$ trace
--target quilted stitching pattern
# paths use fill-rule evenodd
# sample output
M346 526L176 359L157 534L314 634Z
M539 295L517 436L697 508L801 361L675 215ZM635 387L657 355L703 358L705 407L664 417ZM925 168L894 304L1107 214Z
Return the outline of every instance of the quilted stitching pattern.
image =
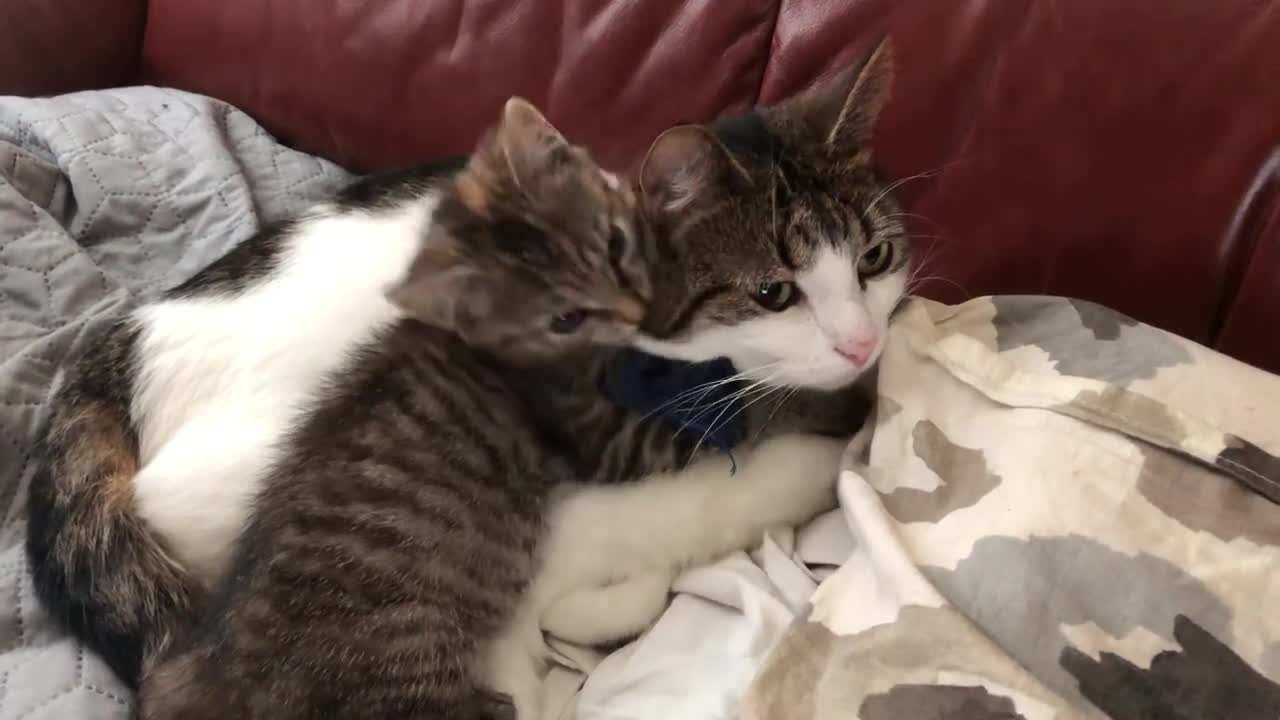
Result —
M254 232L261 223L295 213L328 196L350 176L335 165L282 147L246 115L225 104L200 96L153 88L135 88L40 99L0 98L0 720L73 718L110 720L129 717L129 696L107 667L59 631L35 602L23 553L25 487L32 473L30 449L58 369L128 305L178 283Z

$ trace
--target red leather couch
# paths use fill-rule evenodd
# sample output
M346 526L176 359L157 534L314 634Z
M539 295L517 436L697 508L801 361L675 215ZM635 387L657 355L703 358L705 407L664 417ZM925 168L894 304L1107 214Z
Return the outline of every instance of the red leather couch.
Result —
M362 170L385 168L467 148L507 94L524 94L547 110L552 119L613 163L627 163L662 128L678 121L699 121L784 97L851 58L875 36L888 31L898 46L899 72L893 100L880 121L876 143L886 173L907 180L900 189L933 274L949 279L930 284L927 293L951 301L986 293L1053 293L1099 301L1273 371L1280 371L1280 331L1272 326L1280 299L1280 3L1270 0L318 0L6 0L0 4L0 94L42 94L125 84L161 84L212 95L242 107L287 142Z

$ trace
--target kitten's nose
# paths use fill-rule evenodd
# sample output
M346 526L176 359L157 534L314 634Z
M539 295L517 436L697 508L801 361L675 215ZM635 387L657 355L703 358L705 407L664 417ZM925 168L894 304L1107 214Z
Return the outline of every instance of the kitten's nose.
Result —
M877 339L875 335L862 335L843 338L833 346L836 352L847 359L856 366L861 367L866 363L875 348Z

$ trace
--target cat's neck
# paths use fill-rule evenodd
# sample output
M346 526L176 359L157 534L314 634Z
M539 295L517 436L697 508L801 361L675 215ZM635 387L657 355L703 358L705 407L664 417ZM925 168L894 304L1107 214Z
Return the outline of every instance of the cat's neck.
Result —
M605 366L617 350L603 347L561 358L555 362L506 365L503 370L511 392L520 399L532 424L543 437L549 448L564 456L581 469L599 461L600 444L604 439L596 437L593 418L600 417L602 407L612 404L601 389Z

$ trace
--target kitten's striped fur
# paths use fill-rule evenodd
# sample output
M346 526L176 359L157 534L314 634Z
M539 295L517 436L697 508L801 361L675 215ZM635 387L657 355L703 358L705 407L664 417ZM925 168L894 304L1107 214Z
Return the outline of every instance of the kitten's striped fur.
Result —
M282 456L271 466L226 581L214 595L203 623L145 672L139 700L143 718L374 718L397 717L493 718L510 708L476 683L482 647L504 625L530 575L549 489L577 477L600 477L612 442L644 451L647 423L621 422L576 407L591 385L597 345L622 344L637 330L647 301L646 231L628 187L608 181L580 149L569 146L527 106L509 107L494 147L483 143L464 170L444 183L425 241L406 278L389 291L398 304L429 323L403 318L376 334L286 438ZM640 463L670 466L685 459L667 442ZM554 318L586 310L574 328Z

